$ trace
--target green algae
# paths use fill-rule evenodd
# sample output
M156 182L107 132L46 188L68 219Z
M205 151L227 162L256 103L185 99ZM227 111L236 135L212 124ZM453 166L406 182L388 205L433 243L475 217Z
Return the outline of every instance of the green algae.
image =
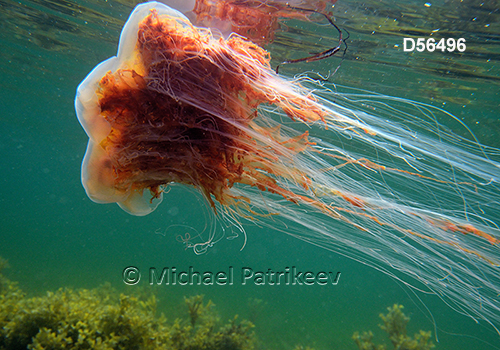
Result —
M121 294L106 286L90 290L85 289L77 290L63 288L40 297L27 297L16 284L4 277L0 270L0 349L5 350L30 349L34 350L51 349L142 350L156 349L185 350L253 350L255 342L252 323L245 321L239 321L236 316L225 324L221 324L215 312L215 305L210 301L205 303L202 296L196 296L185 299L188 311L186 319L177 319L170 325L164 315L157 315L157 301L155 295L143 296L136 296Z
M431 340L431 332L420 331L412 337L407 335L407 325L410 320L402 311L403 307L402 305L394 304L393 306L387 308L389 312L386 315L382 314L379 315L383 322L384 323L378 326L385 331L394 348L398 350L429 350L435 347ZM352 338L360 350L385 350L387 345L376 345L373 341L373 333L370 331L361 333L355 332Z
M2 270L8 266L7 261L0 257L0 350L12 350L25 349L38 350L47 349L146 350L152 349L187 350L254 350L257 346L257 340L253 328L253 323L245 320L239 320L237 315L223 325L211 300L206 303L202 294L184 298L186 314L184 318L178 318L169 323L164 315L158 312L156 295L141 290L137 295L127 295L116 291L108 284L91 290L85 289L76 290L64 288L35 297L27 297L15 282L11 281L2 274ZM412 337L407 335L407 325L410 320L402 311L403 306L396 304L388 309L388 314L379 314L384 324L378 325L384 330L395 350L431 350L435 345L430 341L431 332L420 331ZM373 332L355 332L352 338L360 350L386 350L386 345L378 345L373 342ZM249 300L249 305L255 308L265 308L265 302L259 299ZM296 346L294 350L314 350L307 346Z

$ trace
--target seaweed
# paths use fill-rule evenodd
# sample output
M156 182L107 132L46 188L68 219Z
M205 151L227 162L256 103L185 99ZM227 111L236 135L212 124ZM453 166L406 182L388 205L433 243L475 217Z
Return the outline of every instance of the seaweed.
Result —
M219 322L219 318L215 311L215 305L209 300L205 305L203 302L203 295L197 295L185 299L186 306L188 307L189 321L180 319L176 319L170 332L171 338L177 350L236 350L241 349L250 350L254 348L255 344L255 333L251 330L255 327L250 321L243 320L239 323L237 315L226 324L221 327L217 330L216 326Z
M85 289L77 290L62 288L54 292L48 292L42 296L28 298L15 283L5 278L0 272L0 350L29 349L33 350L52 349L143 350L155 349L184 350L253 350L255 338L252 329L254 325L247 321L238 321L237 316L221 326L211 301L203 303L203 296L195 296L185 299L188 308L187 317L168 324L164 315L157 316L157 300L155 295L139 296L120 294L108 285L89 290Z
M237 315L225 323L221 323L214 304L211 300L205 303L203 294L183 298L186 308L185 317L176 319L170 324L162 313L158 314L158 301L155 295L149 291L140 290L134 295L119 294L109 283L97 288L74 290L70 288L62 288L54 292L47 292L44 296L27 297L17 284L4 276L1 270L8 266L6 260L0 258L0 350L15 350L22 349L39 350L46 349L57 350L61 349L132 350L168 349L173 350L253 350L257 344L253 323L246 320L239 320ZM379 325L387 334L394 348L400 350L431 350L435 345L430 341L431 332L420 331L412 337L407 336L407 325L410 320L402 311L403 306L396 304L388 309L388 314L380 314L383 324ZM385 350L387 345L378 345L373 342L373 332L355 332L352 338L360 350ZM265 306L265 301L254 299L248 303L260 312ZM312 348L298 345L294 350L313 350Z
M410 320L411 319L402 312L403 307L402 305L394 304L393 306L387 308L389 312L386 315L382 314L379 315L383 322L379 327L386 332L394 348L398 350L430 350L436 346L430 340L432 332L420 330L413 338L407 335L407 325ZM376 345L373 341L373 333L370 331L361 333L355 332L352 338L360 350L385 350L387 345Z

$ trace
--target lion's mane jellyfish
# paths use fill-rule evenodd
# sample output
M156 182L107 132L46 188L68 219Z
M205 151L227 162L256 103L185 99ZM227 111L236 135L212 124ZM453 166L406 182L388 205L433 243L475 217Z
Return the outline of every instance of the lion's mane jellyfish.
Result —
M225 0L221 1L215 0L197 0L193 12L196 16L197 25L210 27L214 24L218 27L223 28L226 33L229 30L251 39L253 41L261 44L272 41L274 34L279 27L279 18L296 18L303 19L311 13L296 10L291 7L298 7L317 11L321 11L325 10L327 3L335 3L336 0L331 1L313 0L271 1L261 1L249 0L243 1Z
M291 19L293 18L302 19L310 17L311 11L324 11L328 4L334 4L337 0L268 0L264 1L258 0L163 0L162 3L175 8L182 12L195 24L202 27L216 28L223 34L237 33L259 44L264 44L273 40L274 34L280 27L279 23L280 19L286 18Z
M235 35L226 40L213 38L209 31L193 27L185 17L170 8L158 5L155 10L150 11L150 5L138 6L125 26L121 37L118 57L110 59L97 67L79 87L76 107L79 118L91 138L83 166L83 183L91 199L100 202L117 202L126 210L135 215L144 215L153 210L162 198L161 186L172 182L193 185L201 189L215 208L212 197L218 202L227 206L250 200L233 194L231 189L236 182L276 193L296 202L298 197L277 184L274 175L282 174L306 187L309 179L299 171L290 173L285 166L275 163L283 153L290 159L309 145L306 132L291 138L281 136L279 128L261 126L253 121L258 116L257 107L264 103L278 106L292 118L312 122L321 119L325 113L311 96L303 95L291 84L283 84L270 68L269 55L262 48Z
M435 293L457 310L475 319L484 319L496 326L500 321L499 228L494 221L500 212L499 150L485 147L454 134L437 123L438 118L452 118L445 111L426 105L369 93L336 93L330 85L316 83L306 78L291 80L275 74L269 65L270 57L265 50L238 35L231 35L226 39L214 36L210 30L193 26L184 15L162 4L153 2L140 5L132 13L121 34L118 55L98 65L79 86L75 103L78 117L90 138L82 169L82 181L90 199L102 203L115 202L132 215L146 215L156 208L170 182L179 183L198 188L221 219L227 218L230 222L257 221L368 264L400 280L406 275L412 277L414 287Z

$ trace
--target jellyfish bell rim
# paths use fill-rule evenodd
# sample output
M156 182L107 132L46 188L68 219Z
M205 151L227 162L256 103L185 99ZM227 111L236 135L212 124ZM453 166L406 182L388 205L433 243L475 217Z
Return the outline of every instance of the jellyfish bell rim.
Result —
M139 23L155 8L159 15L168 15L174 17L179 17L189 22L189 19L184 14L173 8L163 3L155 1L150 1L136 6L130 15L123 27L119 39L117 56L120 60L126 57L130 57L134 52L138 37ZM133 43L133 45L125 45L125 43Z
M96 92L98 88L100 81L106 72L116 70L118 67L119 61L118 57L114 56L97 65L84 79L78 86L75 101L75 108L78 120L84 129L89 138L95 142L100 142L108 135L111 130L109 123L102 118L100 114L100 109L98 105L98 97Z
M83 162L81 168L81 180L87 195L93 202L102 204L113 203L117 203L121 209L130 214L136 216L144 216L149 214L154 211L163 200L163 194L161 191L158 195L154 196L146 189L129 189L122 191L115 188L112 183L114 178L111 167L108 171L106 175L106 167L96 165L95 162L103 163L112 162L102 147L89 140ZM94 169L100 169L97 173L88 171L89 168Z
M159 204L161 204L163 200L163 193L160 193L159 196L150 196L152 195L147 193L150 191L146 188L147 189L134 190L130 190L126 199L117 203L121 209L129 214L136 216L145 216L155 211Z
M106 174L106 170L101 166L99 166L95 163L104 163L111 160L102 147L97 144L91 139L89 140L81 167L81 181L87 195L93 202L102 204L119 202L124 200L128 197L127 191L117 191L112 184L113 174ZM95 171L89 171L89 169L99 169L97 175ZM112 179L105 184L104 179Z

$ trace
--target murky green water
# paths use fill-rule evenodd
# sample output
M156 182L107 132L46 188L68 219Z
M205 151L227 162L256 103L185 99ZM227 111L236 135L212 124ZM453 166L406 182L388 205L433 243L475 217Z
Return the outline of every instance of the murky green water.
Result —
M88 139L76 118L73 105L76 87L96 64L115 54L120 30L135 3L124 1L0 1L1 81L0 154L2 194L0 198L0 256L9 260L11 268L5 273L30 293L39 294L62 287L89 288L108 282L121 290L130 291L139 286L124 286L122 272L126 266L137 266L143 273L142 287L155 291L169 320L176 317L183 296L200 293L213 300L224 320L236 314L254 320L262 348L289 349L299 344L320 349L356 349L351 337L355 331L373 330L378 341L383 339L378 314L394 303L405 304L405 311L411 318L409 333L430 330L439 337L438 349L497 348L500 338L484 321L478 325L453 311L436 297L415 293L376 270L284 234L255 226L245 227L247 238L245 248L243 234L232 240L222 239L203 256L185 249L178 235L204 233L210 213L199 195L181 186L174 186L158 210L147 217L132 217L113 204L99 205L89 201L80 183L80 166ZM481 143L500 148L500 10L496 1L438 1L426 7L423 1L339 1L333 11L337 24L350 32L349 48L339 70L330 80L334 83L425 102L447 109L468 125ZM198 271L228 271L230 265L238 282L244 267L259 271L280 271L293 266L302 271L342 272L336 286L260 286L239 284L216 286L150 286L146 281L149 268L176 267L179 272L191 266ZM268 47L275 56L274 65L285 58L290 50L317 51L337 35L327 25L287 21L290 31L278 33L275 43ZM432 32L446 37L467 38L466 53L409 53L402 50L403 37L427 37ZM341 59L336 57L309 65L284 66L279 73L291 75L310 70L325 74L336 69ZM459 134L466 135L468 131L449 119L442 122ZM261 299L264 305L261 309L248 304L250 299ZM292 48L288 44L291 37L295 43Z

